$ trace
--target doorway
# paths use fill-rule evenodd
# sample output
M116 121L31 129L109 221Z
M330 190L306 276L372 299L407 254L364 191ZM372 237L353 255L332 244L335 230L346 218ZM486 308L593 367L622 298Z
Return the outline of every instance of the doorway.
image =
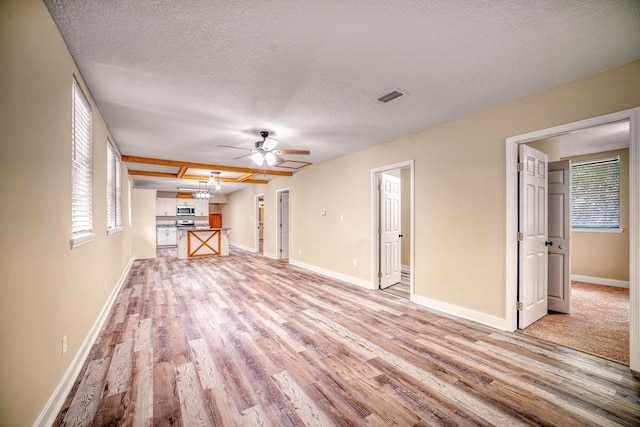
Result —
M628 216L629 210L628 169L629 121L622 121L521 144L519 149L537 150L548 158L548 185L541 191L547 194L548 231L543 238L550 246L540 246L548 252L542 258L548 265L547 284L543 289L548 292L538 315L531 318L527 297L531 292L522 294L522 289L527 287L521 278L528 277L523 270L523 242L520 243L520 263L519 302L525 302L519 311L518 327L523 333L628 364L629 360L629 254ZM520 208L528 203L520 189ZM520 182L527 180L521 171Z
M410 299L414 293L413 232L414 226L413 205L414 174L413 161L409 161L371 170L371 187L372 191L371 200L372 248L372 288L381 290L399 297Z
M637 202L640 198L640 135L638 126L640 122L640 108L624 111L512 137L506 139L506 169L507 187L506 256L507 298L506 321L512 331L517 329L518 253L517 239L518 227L517 151L519 145L546 138L574 133L586 129L617 122L628 121L630 130L629 149L629 249L630 327L629 336L630 369L640 371L640 295L639 297L640 262L637 258L640 254L640 210Z
M290 210L289 206L290 202L289 188L276 191L277 209L277 259L288 260L289 258L290 236L289 238L290 226Z
M255 231L254 244L255 252L260 254L264 254L264 194L259 194L255 196L255 212L254 216L255 220Z

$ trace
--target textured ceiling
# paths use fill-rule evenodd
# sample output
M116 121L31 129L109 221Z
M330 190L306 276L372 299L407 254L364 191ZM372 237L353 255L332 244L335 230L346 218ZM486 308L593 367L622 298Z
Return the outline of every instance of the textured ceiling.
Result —
M640 58L640 2L610 0L486 1L382 0L292 1L164 0L45 0L123 155L251 167L250 159L231 160L245 152L217 146L221 144L251 148L263 129L271 131L282 149L310 149L311 156L284 156L288 159L318 163L393 139ZM137 186L171 190L184 183L146 177L135 177ZM408 94L385 105L375 99L396 88ZM242 184L225 185L227 192L240 188Z

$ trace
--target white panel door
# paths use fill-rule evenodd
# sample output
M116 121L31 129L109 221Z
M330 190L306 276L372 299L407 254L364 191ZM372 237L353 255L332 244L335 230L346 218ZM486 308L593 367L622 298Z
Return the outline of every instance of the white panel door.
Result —
M290 228L289 219L289 191L284 191L280 193L280 214L281 212L280 231L281 235L280 240L280 259L289 259L289 226Z
M548 310L564 313L570 313L570 196L570 161L566 160L549 163L548 194L549 211L548 218L548 241L552 242L549 247L548 280Z
M380 261L379 288L383 289L401 281L401 247L400 243L401 225L401 178L382 173L381 177L380 194Z
M548 252L547 248L548 214L547 202L548 172L548 155L521 143L520 148L520 161L523 165L523 169L519 174L519 229L521 239L519 243L519 285L518 298L522 306L518 318L518 328L523 329L546 315L548 310L547 300L548 286Z

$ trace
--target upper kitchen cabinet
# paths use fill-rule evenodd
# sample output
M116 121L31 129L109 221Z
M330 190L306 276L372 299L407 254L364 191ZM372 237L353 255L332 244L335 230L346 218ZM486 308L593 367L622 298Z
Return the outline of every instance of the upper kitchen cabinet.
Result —
M156 198L156 216L176 216L176 199L172 198Z
M195 200L196 216L204 216L208 217L209 213L209 200L207 199L197 199Z

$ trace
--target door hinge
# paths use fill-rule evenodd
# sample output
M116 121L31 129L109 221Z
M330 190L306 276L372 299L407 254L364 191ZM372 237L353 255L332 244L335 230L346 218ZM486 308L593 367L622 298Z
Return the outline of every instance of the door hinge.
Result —
M524 171L524 164L522 163L517 163L517 171L520 172Z
M523 303L521 302L516 302L516 310L518 311L522 311L523 309Z
M522 241L524 240L524 236L522 232L518 232L517 235L517 239L518 241Z

